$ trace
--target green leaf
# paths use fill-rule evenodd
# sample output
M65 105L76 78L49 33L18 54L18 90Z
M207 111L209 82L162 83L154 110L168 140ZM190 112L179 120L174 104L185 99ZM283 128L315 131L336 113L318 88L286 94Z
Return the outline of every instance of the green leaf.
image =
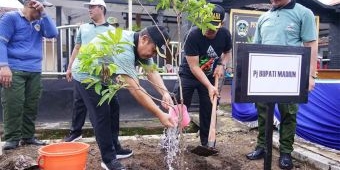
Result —
M95 86L95 91L99 96L101 93L102 86L101 83L96 83Z
M110 77L113 73L117 73L116 72L118 68L119 67L115 64L109 64L108 67L110 71Z
M109 93L109 89L106 89L102 91L101 94L102 96L106 94L108 91Z
M100 100L98 104L98 106L101 106L108 98L109 100L110 94L110 93L106 93Z
M123 30L121 28L117 28L115 32L116 37L115 38L115 42L119 43L121 41L123 34Z
M84 79L81 83L88 84L94 81L92 78L88 78Z
M133 44L135 43L130 42L119 42L119 44L126 45L136 46ZM120 47L123 48L125 47Z
M98 80L93 80L91 83L90 82L86 88L87 89L88 89L100 81Z
M103 34L99 34L97 37L105 42L109 43L113 43L112 42L108 37ZM109 35L111 32L111 30L109 30L108 33Z
M109 30L111 31L108 31L109 38L112 40L109 40L113 42L113 44L115 44L117 43L116 39L116 35L113 31Z
M100 73L102 70L102 66L101 65L97 65L95 68L95 75L100 75Z
M110 94L109 97L108 102L110 102L116 93L118 91L116 90L110 93L108 94Z

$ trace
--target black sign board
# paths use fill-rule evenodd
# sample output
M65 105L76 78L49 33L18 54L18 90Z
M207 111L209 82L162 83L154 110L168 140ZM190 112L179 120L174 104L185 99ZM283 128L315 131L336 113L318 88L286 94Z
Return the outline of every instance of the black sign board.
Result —
M233 82L233 102L268 102L291 103L306 103L308 100L308 89L310 66L310 59L311 51L309 47L299 47L250 44L241 44L236 44L235 51L237 56L235 72Z

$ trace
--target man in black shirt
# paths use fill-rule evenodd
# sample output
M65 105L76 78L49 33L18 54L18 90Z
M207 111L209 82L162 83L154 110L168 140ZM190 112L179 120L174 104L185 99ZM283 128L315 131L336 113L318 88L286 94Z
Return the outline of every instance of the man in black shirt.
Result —
M208 142L213 96L219 96L218 91L214 86L214 77L220 77L224 76L227 63L231 66L232 62L232 58L231 53L232 45L230 32L226 28L222 27L225 14L224 8L216 4L213 13L213 20L211 23L216 26L216 30L209 29L203 34L199 28L195 27L189 32L184 48L185 57L180 67L179 73L182 83L184 104L189 108L191 104L191 100L195 89L197 90L199 98L200 135L201 142L202 146L206 146ZM179 87L177 83L175 90L177 101L179 101Z

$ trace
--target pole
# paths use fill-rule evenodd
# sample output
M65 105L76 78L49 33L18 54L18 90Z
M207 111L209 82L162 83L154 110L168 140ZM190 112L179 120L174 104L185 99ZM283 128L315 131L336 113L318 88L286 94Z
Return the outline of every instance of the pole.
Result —
M275 103L268 103L267 106L267 111L265 127L265 149L264 166L264 170L271 170L272 156L272 146L273 128L273 120Z
M128 30L131 31L132 31L132 0L129 0L128 3Z
M63 47L62 42L63 44L61 32L60 30L59 35L57 38L57 72L62 72L62 60L63 54L62 50L63 52L62 45ZM62 24L62 6L56 6L56 26L61 26ZM59 79L62 77L60 76L57 78Z
M0 157L2 154L2 147L1 136L0 139Z

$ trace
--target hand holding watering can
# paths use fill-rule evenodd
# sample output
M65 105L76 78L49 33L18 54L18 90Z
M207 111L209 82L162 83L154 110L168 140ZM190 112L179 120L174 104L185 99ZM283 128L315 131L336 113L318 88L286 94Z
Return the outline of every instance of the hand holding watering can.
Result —
M188 113L187 108L184 104L177 104L179 105L174 105L174 106L169 108L169 113L170 115L176 123L177 125L181 116L182 117L181 126L184 127L188 126L190 122L190 118Z

